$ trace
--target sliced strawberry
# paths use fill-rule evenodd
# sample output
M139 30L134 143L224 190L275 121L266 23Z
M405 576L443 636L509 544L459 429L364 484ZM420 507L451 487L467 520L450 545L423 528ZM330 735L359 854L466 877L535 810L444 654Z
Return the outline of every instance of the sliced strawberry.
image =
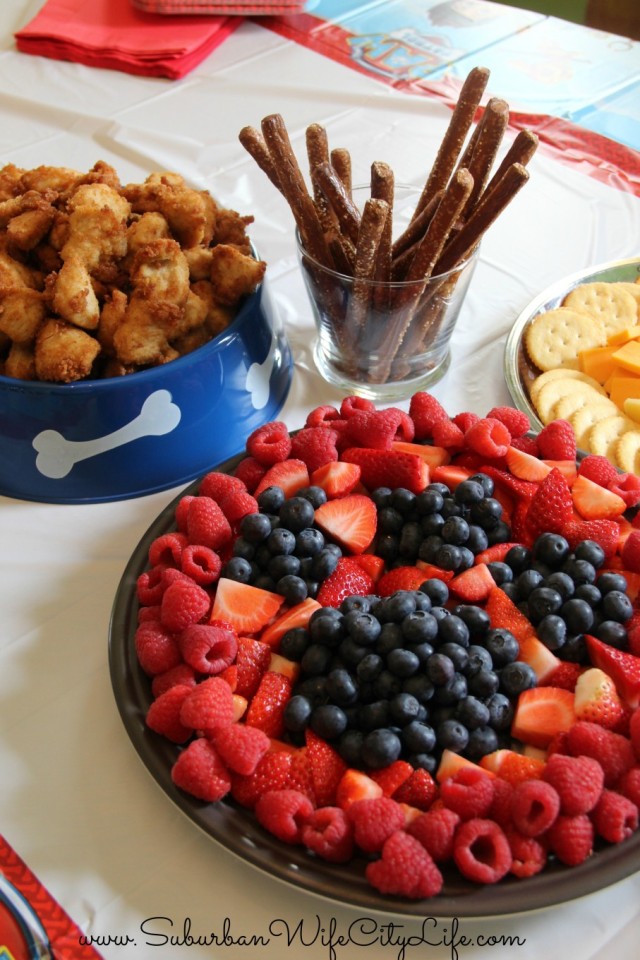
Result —
M301 671L301 667L299 663L272 651L269 663L268 670L275 673L282 674L288 678L293 685L298 680Z
M417 494L423 491L430 481L430 467L424 459L414 454L401 453L394 450L381 450L362 447L351 447L342 452L341 459L348 462L358 464L361 468L361 482L371 491L381 486L387 486L391 488L403 487Z
M490 593L496 585L489 569L485 563L478 563L457 575L450 581L449 588L463 603L476 604L487 599Z
M631 617L625 624L628 640L628 649L630 653L640 657L640 610L635 609Z
M361 474L361 469L357 464L339 460L329 462L318 468L311 475L310 480L311 484L322 488L330 499L344 496L352 492L360 480Z
M417 590L428 578L425 574L424 570L417 566L400 566L384 573L378 582L376 591L379 596L389 596L399 590Z
M575 520L568 522L562 530L562 534L568 541L572 550L583 540L594 540L603 548L606 558L609 559L615 555L618 545L620 528L618 522L614 520Z
M570 486L572 486L577 477L578 468L575 459L571 460L561 460L543 459L542 462L550 468L557 468L565 478Z
M254 633L267 625L277 613L284 601L282 596L260 588L221 577L218 582L210 620L224 620L231 624L238 634Z
M293 685L291 680L283 674L268 670L263 675L257 690L250 704L246 714L246 723L250 726L263 730L269 737L280 738L285 731L283 715L286 705L290 698Z
M482 757L479 763L482 768L497 775L499 778L515 785L526 780L537 779L541 776L544 765L544 761L507 748L502 748Z
M627 715L627 711L617 691L614 681L601 668L593 667L584 671L579 677L574 691L575 699L575 710L577 719L595 723L612 730L618 730Z
M559 470L553 468L541 482L537 491L530 503L526 518L526 525L530 535L534 540L544 532L561 533L565 526L573 519L573 502L569 485Z
M261 677L268 669L272 652L270 646L257 639L242 636L238 638L238 648L236 660L237 678L235 692L251 700L258 687Z
M327 606L338 607L347 596L365 596L371 594L374 588L374 582L368 572L362 568L359 562L359 558L351 557L341 557L338 561L336 568L323 582L318 592L317 599L321 606Z
M576 479L571 490L574 505L582 518L588 520L616 519L626 510L626 502L615 493L601 486L583 475L579 475Z
M424 580L431 579L439 579L447 583L453 579L454 575L454 571L446 570L433 564L427 563L426 561L418 560L415 565L424 572Z
M587 648L592 664L605 672L613 681L620 696L627 705L634 709L640 705L640 657L625 651L614 648L590 635L586 635Z
M292 756L292 760L287 787L289 789L296 790L302 793L310 799L315 806L317 801L314 786L312 772L306 748L303 747L295 752Z
M415 443L397 440L392 442L391 449L400 453L416 455L423 459L432 468L447 464L451 461L451 456L448 450L443 447L426 444Z
M520 648L518 660L526 663L534 670L539 684L544 682L548 684L549 678L562 662L539 639L534 633L519 640Z
M364 553L354 557L357 563L365 572L369 574L375 584L379 581L385 570L385 564L383 559L371 553Z
M309 485L310 479L306 464L300 459L288 459L277 463L268 469L261 479L253 493L254 498L258 496L261 492L270 486L278 486L283 489L287 497L293 497L298 490Z
M452 776L463 768L478 769L479 765L455 752L447 748L442 751L440 762L436 771L435 776L436 781L440 783ZM493 775L491 771L488 772Z
M520 479L535 483L541 483L552 470L542 460L515 447L510 446L506 454L506 464L512 474L516 477Z
M512 632L520 643L535 632L533 625L501 588L494 585L486 602L486 610L491 620L492 627L506 629Z
M475 564L482 563L488 564L494 562L503 562L507 554L511 548L518 545L518 541L507 541L507 542L495 544L480 552L475 557Z
M393 794L393 799L400 803L405 804L422 812L430 808L437 796L438 790L436 782L429 772L421 768L416 768L411 775Z
M320 608L320 603L308 596L304 601L288 609L282 614L262 632L260 639L274 648L278 646L282 637L287 631L296 627L305 627L314 611Z
M414 772L413 766L405 760L397 760L380 770L370 772L371 778L382 787L383 795L390 798Z
M353 494L334 500L328 500L315 510L315 521L318 527L351 553L362 554L372 542L376 532L377 520L377 513L375 505L369 497L361 494Z
M431 482L435 482L444 483L451 491L455 490L460 483L471 476L474 471L461 466L451 464L435 467L431 472Z
M482 472L492 479L495 487L499 488L510 494L520 500L531 500L538 488L538 484L515 476L507 470L501 470L497 467L489 466L482 467Z
M371 799L383 796L382 787L366 774L359 770L348 768L340 779L336 789L336 805L345 810L353 803L362 799Z
M563 731L568 731L576 721L574 706L574 696L572 692L559 688L547 686L540 686L525 690L518 696L511 732L514 738L530 745L546 748L556 734Z
M310 768L314 791L318 806L330 806L335 804L338 786L347 770L347 765L334 748L309 729L305 730L306 754Z
M539 685L543 685L560 687L570 691L574 691L579 677L584 670L584 668L581 664L569 661L560 661L557 667L538 681Z
M280 750L267 752L259 761L253 774L249 775L232 774L231 796L243 807L253 808L262 794L268 791L286 789L288 786L294 752L290 750Z

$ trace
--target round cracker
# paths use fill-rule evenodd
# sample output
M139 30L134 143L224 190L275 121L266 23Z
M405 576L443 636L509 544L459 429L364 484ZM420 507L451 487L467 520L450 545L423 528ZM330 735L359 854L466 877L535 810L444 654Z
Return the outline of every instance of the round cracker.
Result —
M626 431L618 440L615 449L615 457L617 465L625 472L630 473L640 473L640 429Z
M637 424L629 418L619 413L602 419L592 427L589 433L586 449L591 453L607 457L614 465L619 466L616 454L617 442L623 434L631 430L639 429Z
M589 438L590 432L593 426L606 417L614 415L618 410L612 402L599 402L580 407L569 419L575 434L577 446L581 449L588 449Z
M640 285L637 280L633 282L629 281L616 281L614 285L620 287L634 297L638 309L640 310Z
M594 394L586 392L572 393L566 394L551 408L550 415L552 419L564 419L568 420L571 415L583 406L596 402ZM601 398L608 399L604 393L597 392L597 396Z
M544 372L537 377L531 384L529 388L530 399L534 402L539 391L548 381L559 378L574 379L587 383L600 393L605 394L603 387L593 378L581 371L573 368L557 367Z
M604 325L605 333L607 338L613 334L636 322L638 310L635 298L618 283L614 283L603 281L594 282L581 284L569 292L563 300L563 306L576 310L588 312L592 316L601 320Z
M608 404L617 409L609 399L598 392L587 383L576 379L566 378L556 378L543 386L538 393L535 406L538 414L543 423L547 423L556 418L554 407L566 397L584 397L589 404L600 402Z
M537 315L525 329L524 338L525 347L530 358L543 372L559 366L579 369L579 353L583 350L605 345L607 337L603 320L580 311L562 306Z

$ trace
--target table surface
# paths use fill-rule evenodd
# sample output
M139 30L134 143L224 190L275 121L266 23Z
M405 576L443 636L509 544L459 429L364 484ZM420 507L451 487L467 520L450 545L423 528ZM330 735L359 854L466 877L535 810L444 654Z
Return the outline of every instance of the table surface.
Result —
M0 820L2 834L87 935L137 938L135 946L104 945L99 950L106 959L170 956L172 960L251 956L259 960L287 955L352 960L363 955L356 943L346 943L333 953L321 937L287 945L273 936L259 948L223 946L146 946L139 927L146 917L171 917L178 931L188 916L197 931L220 929L226 917L235 936L266 935L272 920L332 924L343 934L362 913L270 880L203 835L170 802L147 773L126 735L112 693L107 662L107 637L112 604L125 564L149 525L177 493L176 489L133 500L97 505L47 505L0 497L1 695ZM244 23L229 40L181 82L146 79L16 53L11 36L40 9L37 0L4 0L0 42L0 142L3 161L28 167L46 163L89 169L98 158L113 163L126 183L158 169L176 170L238 211L256 214L250 235L268 263L268 281L287 328L295 359L293 385L281 416L292 429L301 425L308 410L319 402L339 404L342 394L321 382L312 361L313 326L295 259L291 216L283 201L237 142L238 130L275 111L284 116L297 152L302 152L306 124L323 122L332 145L351 149L357 179L366 180L373 159L390 162L399 180L421 185L448 121L449 109L439 98L418 97L326 57L253 21ZM567 165L541 149L531 165L531 181L486 237L472 288L453 338L452 368L433 391L451 414L466 409L481 413L510 400L503 376L503 343L517 315L538 292L564 275L607 261L638 255L639 197L591 177L581 164ZM636 957L640 912L639 873L613 887L565 905L515 917L460 921L460 932L474 942L464 947L407 948L405 956L479 958L483 956L560 959L570 953L583 960L614 956L620 960ZM381 936L367 948L367 957L386 960L401 954ZM518 948L481 947L481 937L518 936ZM503 73L492 92L509 100L509 76ZM405 922L404 935L418 935L420 922Z

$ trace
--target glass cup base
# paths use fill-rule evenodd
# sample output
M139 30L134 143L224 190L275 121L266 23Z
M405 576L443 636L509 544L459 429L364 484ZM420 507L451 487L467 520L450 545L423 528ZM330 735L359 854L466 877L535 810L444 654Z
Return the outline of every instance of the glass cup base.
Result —
M319 336L315 341L313 354L315 364L321 376L328 382L346 391L348 395L358 396L382 403L408 399L416 392L424 390L441 380L449 368L451 361L451 354L448 349L438 363L426 372L416 376L384 383L369 383L350 378L333 367L328 361L322 350Z

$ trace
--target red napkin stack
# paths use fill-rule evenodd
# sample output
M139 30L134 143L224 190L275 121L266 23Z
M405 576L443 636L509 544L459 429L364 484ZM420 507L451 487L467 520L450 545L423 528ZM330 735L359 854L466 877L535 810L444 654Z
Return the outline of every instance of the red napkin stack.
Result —
M48 0L33 20L15 35L18 49L23 52L146 76L160 76L178 79L190 71L224 40L242 21L236 16L189 15L167 18L162 15L143 12L134 8L130 0Z
M249 16L264 16L296 13L304 10L305 0L216 0L169 0L131 0L134 6L141 10L161 14L219 14Z

